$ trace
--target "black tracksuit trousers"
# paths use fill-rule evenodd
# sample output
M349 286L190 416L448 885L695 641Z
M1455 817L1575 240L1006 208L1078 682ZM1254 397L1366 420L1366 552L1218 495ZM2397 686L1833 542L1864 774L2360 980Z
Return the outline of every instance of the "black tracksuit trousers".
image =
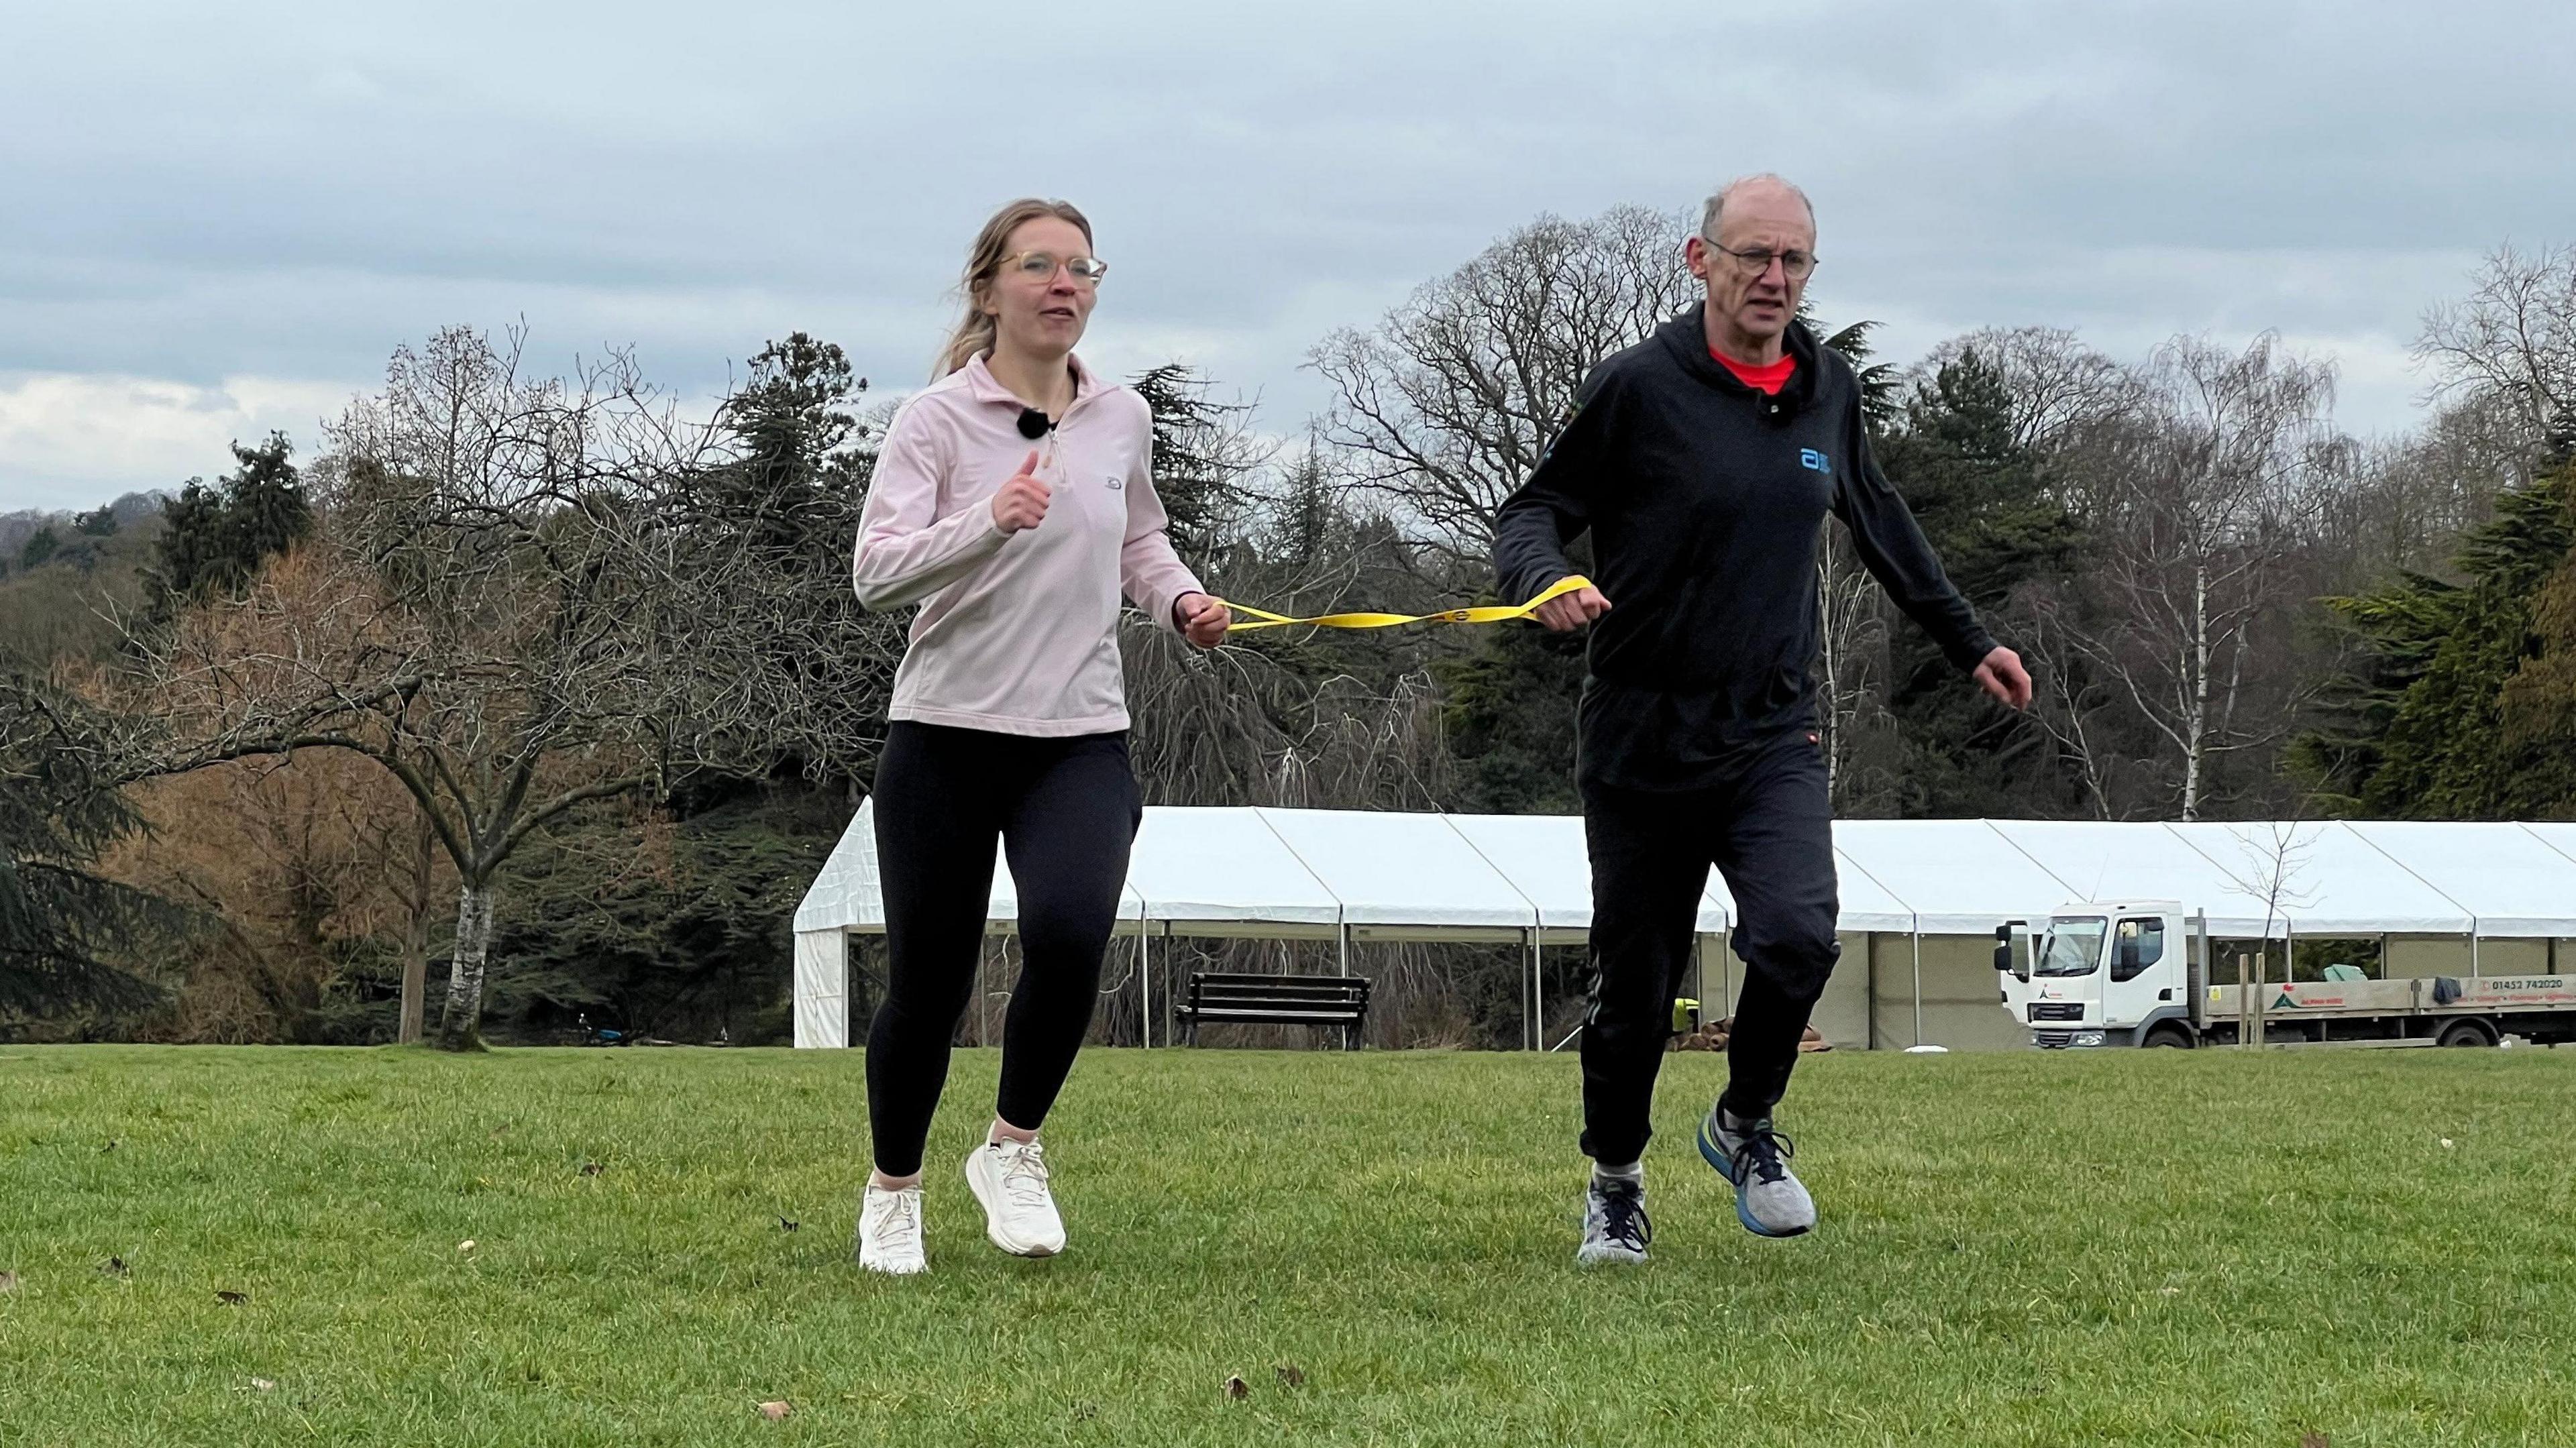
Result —
M890 1177L916 1173L946 1076L954 1032L975 987L999 840L1016 885L1023 968L1007 1007L996 1114L1013 1125L1035 1130L1051 1109L1087 1031L1142 809L1123 733L1042 739L898 720L891 726L875 789L875 827L890 958L888 990L869 1031L865 1066L875 1165Z
M1728 1043L1730 1083L1720 1100L1741 1118L1766 1117L1785 1091L1805 1027L1838 957L1836 875L1825 764L1811 733L1798 728L1753 746L1707 788L1647 792L1588 782L1582 791L1595 904L1589 1012L1581 1038L1585 1154L1612 1165L1637 1161L1649 1138L1652 1095L1669 1036L1673 1003L1691 959L1699 906L1711 864L1720 870L1736 902L1735 949L1748 966Z

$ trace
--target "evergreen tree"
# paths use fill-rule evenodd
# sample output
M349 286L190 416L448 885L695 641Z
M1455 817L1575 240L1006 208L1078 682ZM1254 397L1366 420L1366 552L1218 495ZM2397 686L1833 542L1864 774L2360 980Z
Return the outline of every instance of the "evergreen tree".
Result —
M1135 377L1129 385L1147 402L1153 421L1152 466L1154 486L1168 516L1168 533L1179 556L1197 567L1207 561L1223 525L1241 503L1238 481L1247 465L1235 446L1240 406L1214 403L1206 397L1207 383L1184 364L1166 363Z
M2571 553L2539 590L2532 603L2532 634L2536 649L2507 681L2501 694L2505 743L2544 763L2523 781L2525 798L2534 813L2560 818L2576 816L2576 550ZM2576 476L2576 463L2561 474L2562 483ZM2566 490L2576 497L2576 486Z
M2018 583L2073 567L2082 544L2081 529L2045 488L2039 456L2013 440L2010 395L2001 372L1971 350L1939 369L1924 392L1907 404L1901 424L1878 445L1881 465L1900 489L1956 587L1981 613L1991 615L2006 603ZM2030 798L2031 760L2047 748L2045 732L2029 717L2002 711L1963 683L1935 644L1917 628L1892 629L1890 710L1897 719L1905 753L1901 807L1907 815L1937 817L2049 814L2048 801Z
M281 431L254 449L232 443L237 469L211 486L192 478L167 508L148 583L149 615L165 622L183 605L219 595L237 596L266 560L310 533L314 518L297 469L290 462L292 446Z
M21 550L19 562L21 569L32 569L42 566L53 558L60 548L60 538L51 527L42 527L28 537Z
M167 916L157 900L95 874L90 862L137 824L133 814L108 777L109 744L102 723L81 705L23 674L0 677L0 1018L141 1004L153 994L149 986L112 962Z
M2289 755L2324 804L2343 813L2434 819L2492 819L2565 812L2576 804L2576 769L2556 732L2550 685L2562 675L2570 643L2538 631L2561 623L2559 586L2576 548L2576 469L2561 469L2525 489L2499 496L2494 520L2468 534L2456 562L2465 579L2457 585L2413 572L2373 594L2326 600L2361 644L2360 662L2333 693L2330 723L2295 740ZM2508 727L2505 709L2509 685L2515 688L2518 727Z
M1904 376L1893 363L1871 361L1875 351L1870 339L1880 322L1863 319L1824 336L1823 346L1843 356L1854 368L1859 386L1864 420L1874 436L1881 435L1898 422L1904 412L1900 400ZM1801 304L1801 319L1821 332L1821 325Z
M1586 665L1585 633L1554 634L1533 623L1511 623L1473 631L1479 636L1469 653L1434 665L1444 689L1443 730L1458 773L1454 810L1475 813L1576 813L1581 809L1575 783L1578 702Z
M722 634L721 648L734 665L719 674L727 686L757 697L763 738L745 742L735 763L741 776L804 777L855 799L861 782L872 775L901 639L901 619L864 614L850 589L849 560L875 457L853 410L868 389L839 346L798 332L755 353L748 382L727 401L719 421L734 443L723 463L692 473L673 502L675 531L685 540L681 576L710 590L697 607Z

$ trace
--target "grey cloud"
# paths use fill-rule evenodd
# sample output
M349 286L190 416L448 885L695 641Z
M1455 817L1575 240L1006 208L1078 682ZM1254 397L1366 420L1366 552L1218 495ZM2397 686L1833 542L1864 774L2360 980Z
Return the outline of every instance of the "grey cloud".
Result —
M1186 339L1227 386L1264 394L1268 425L1287 431L1323 400L1300 359L1332 325L1359 324L1539 210L1582 215L1622 201L1679 209L1727 174L1777 168L1815 195L1823 227L1817 297L1832 317L1885 316L1892 350L1986 323L2056 322L2120 347L2178 331L2283 331L2385 357L2495 241L2576 240L2576 114L2563 101L2575 21L2557 4L2112 4L1314 5L1268 8L1102 2L1070 11L907 5L630 5L590 14L536 7L81 7L18 22L0 69L0 218L0 373L108 373L207 384L244 374L366 385L392 346L446 322L531 322L544 358L631 340L669 384L704 391L764 339L800 326L843 342L872 377L909 384L935 345L963 242L989 205L1022 192L1068 195L1092 211L1115 269L1090 352L1148 361L1141 339ZM2385 386L2346 396L2370 426L2402 423L2405 396Z

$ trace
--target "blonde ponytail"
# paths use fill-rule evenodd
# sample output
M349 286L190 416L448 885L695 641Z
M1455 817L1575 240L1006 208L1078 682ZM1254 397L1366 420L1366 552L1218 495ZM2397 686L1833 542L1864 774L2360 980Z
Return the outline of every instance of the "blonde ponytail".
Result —
M1068 222L1082 231L1086 245L1092 244L1092 232L1086 217L1068 202L1024 197L1002 207L985 223L975 239L961 282L966 312L940 354L931 380L945 377L992 348L996 339L996 318L984 311L988 290L1005 256L1004 249L1013 231L1028 221L1050 217Z

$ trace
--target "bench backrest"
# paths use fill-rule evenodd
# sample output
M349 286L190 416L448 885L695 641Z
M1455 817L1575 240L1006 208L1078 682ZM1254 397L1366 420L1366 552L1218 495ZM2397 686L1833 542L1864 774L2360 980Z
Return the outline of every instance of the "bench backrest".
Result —
M1347 1004L1363 1007L1368 1003L1371 982L1368 977L1199 972L1190 975L1189 993L1192 1003L1272 1002L1302 1004Z

